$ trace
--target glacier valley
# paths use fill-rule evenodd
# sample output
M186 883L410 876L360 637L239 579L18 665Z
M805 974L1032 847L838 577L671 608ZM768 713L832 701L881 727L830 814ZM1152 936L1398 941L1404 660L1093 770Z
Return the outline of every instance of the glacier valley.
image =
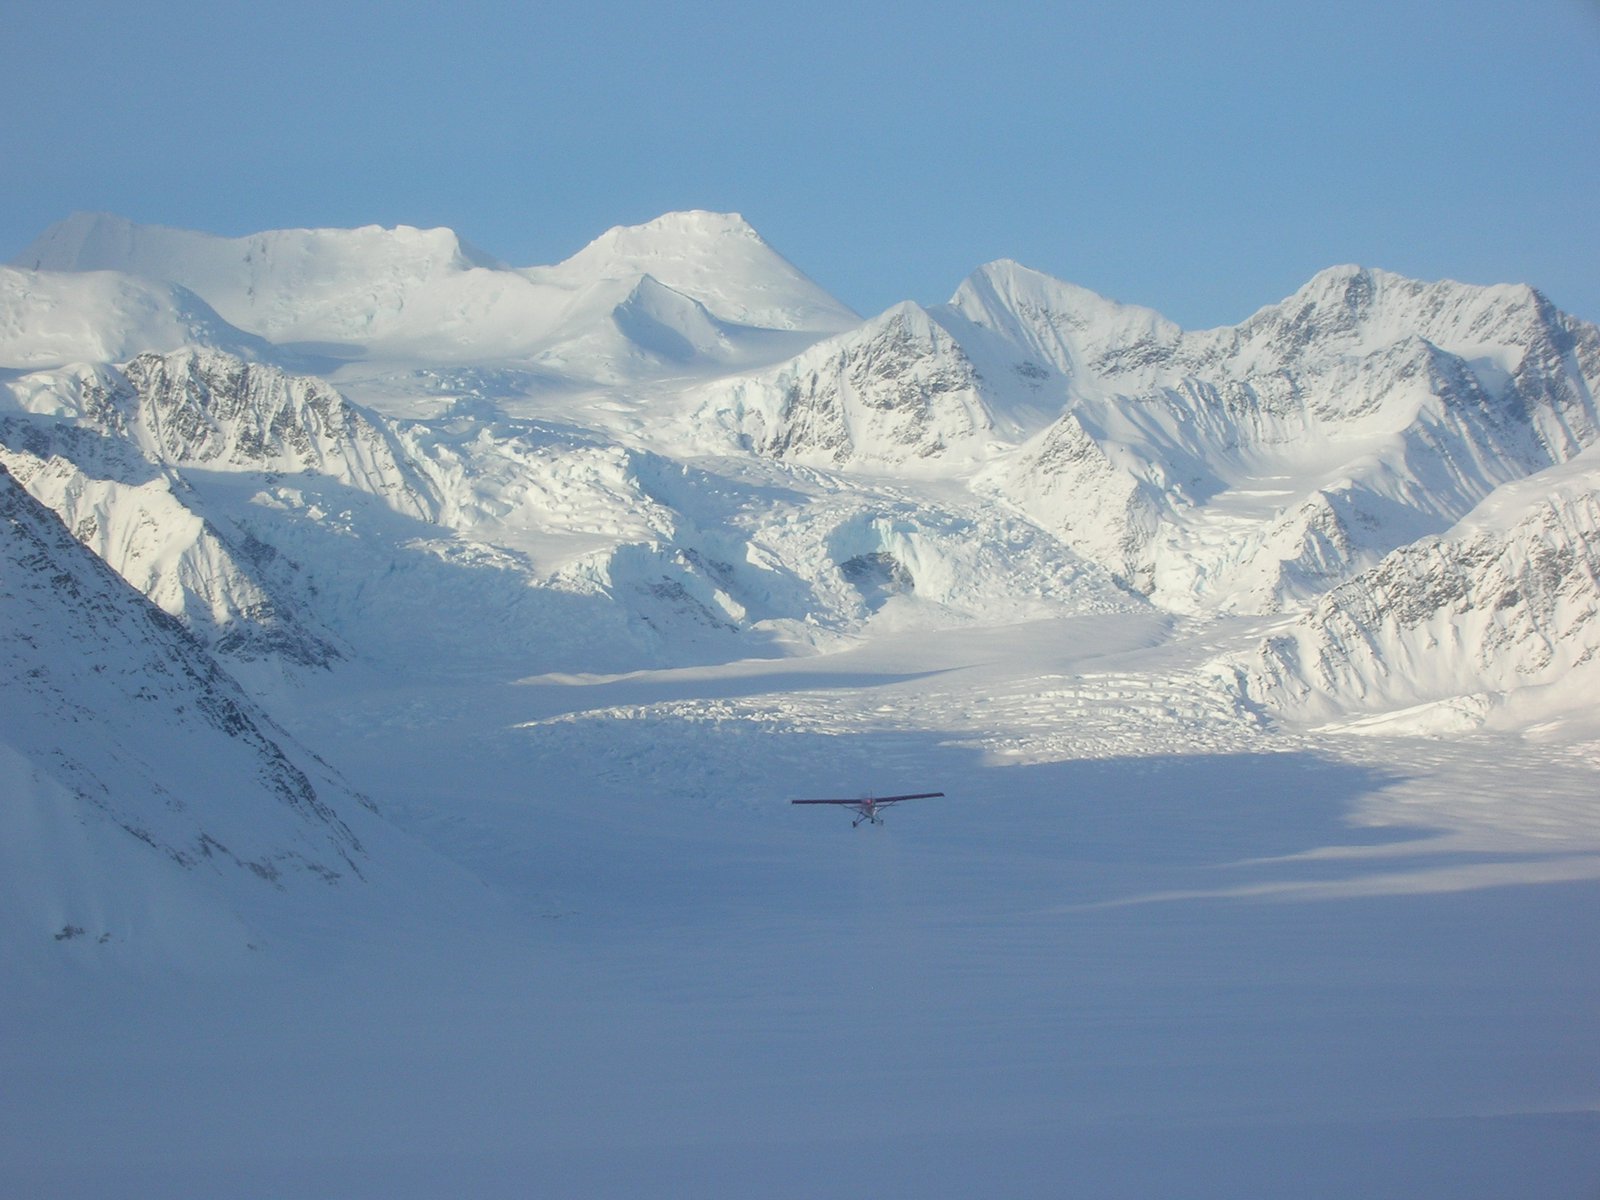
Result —
M734 215L690 212L608 232L561 264L516 269L440 229L284 230L233 239L77 214L0 269L0 614L7 671L0 721L0 1191L40 1197L516 1196L1517 1197L1591 1194L1600 1183L1600 330L1523 285L1473 286L1336 266L1235 326L1197 332L1005 260L979 267L944 304L853 314ZM868 827L788 799L939 790Z

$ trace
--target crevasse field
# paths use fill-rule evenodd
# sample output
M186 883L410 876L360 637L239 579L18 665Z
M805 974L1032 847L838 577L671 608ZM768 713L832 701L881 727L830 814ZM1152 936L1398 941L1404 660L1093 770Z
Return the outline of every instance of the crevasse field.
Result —
M1007 264L985 269L938 312L907 305L860 324L742 228L695 214L606 236L565 264L516 273L371 230L262 235L246 288L230 248L186 234L68 223L9 272L0 602L8 674L1 725L0 1192L21 1197L1010 1197L1585 1198L1600 1195L1600 720L1594 716L1594 328L1547 310L1528 289L1467 289L1340 269L1238 330L1195 335ZM888 810L881 828L788 799L944 791ZM493 367L442 365L469 335L495 338ZM273 289L272 262L300 289L309 264L349 291ZM373 306L370 278L399 279L406 304ZM316 374L356 399L347 411L300 376Z

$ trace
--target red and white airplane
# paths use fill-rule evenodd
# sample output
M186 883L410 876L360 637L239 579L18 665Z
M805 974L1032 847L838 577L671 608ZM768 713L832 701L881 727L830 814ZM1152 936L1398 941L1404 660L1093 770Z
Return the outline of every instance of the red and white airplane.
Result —
M879 811L903 801L925 798L943 797L943 792L932 792L879 797L827 799L795 799L790 803L804 805L829 805L846 807L858 814L852 825L853 829L864 821L878 825L884 824Z

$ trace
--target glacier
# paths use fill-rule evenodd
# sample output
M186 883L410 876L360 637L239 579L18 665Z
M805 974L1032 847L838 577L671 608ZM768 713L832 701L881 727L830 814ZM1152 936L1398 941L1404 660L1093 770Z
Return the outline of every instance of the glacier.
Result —
M1337 265L1233 327L1196 331L1005 259L981 266L944 302L855 315L733 214L684 212L609 231L559 264L513 268L443 229L277 230L234 239L79 213L0 267L0 610L9 677L0 722L3 809L0 1183L33 1196L725 1195L1482 1196L1576 1194L1600 1181L1594 898L1600 883L1597 686L1600 330L1522 285L1477 286ZM792 796L925 790L948 795L859 831L783 803Z

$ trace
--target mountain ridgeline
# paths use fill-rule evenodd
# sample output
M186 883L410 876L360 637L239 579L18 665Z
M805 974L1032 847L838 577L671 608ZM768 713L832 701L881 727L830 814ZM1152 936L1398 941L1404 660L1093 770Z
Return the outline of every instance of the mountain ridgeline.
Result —
M98 693L104 674L59 664L116 657L131 680L141 653L190 664L171 676L215 698L230 684L357 668L429 676L613 671L817 652L882 632L1154 608L1189 620L1277 621L1266 640L1219 663L1216 678L1248 705L1284 720L1330 720L1432 704L1507 719L1579 702L1561 682L1589 671L1596 651L1600 332L1527 287L1418 282L1378 270L1336 266L1237 326L1196 332L1005 260L979 268L944 305L899 304L867 320L849 312L733 215L683 212L608 233L558 265L513 269L441 229L292 230L228 239L81 214L48 231L0 273L0 458L13 537L1 576L19 644L41 648L13 676L40 680L40 712L100 711L98 761L120 760L145 718ZM325 875L355 875L360 850L338 813L343 784L304 787L242 696L175 701L187 713L235 712L263 780L293 818L272 850L231 855L281 875L288 861ZM117 785L84 758L41 754L36 714L0 729L34 788L60 788L133 828ZM187 862L224 842L199 822L150 839ZM130 590L125 598L73 557L62 538L103 562ZM40 579L75 580L52 605Z
M1147 603L1179 613L1294 614L1418 540L1442 536L1500 488L1570 462L1599 437L1600 334L1527 287L1421 283L1371 269L1334 267L1236 327L1195 332L1004 260L977 270L944 306L898 305L864 322L833 301L734 216L689 212L611 231L558 267L510 269L440 229L282 231L233 240L80 215L47 232L8 269L1 327L11 378L3 449L10 471L123 576L224 653L277 653L304 665L329 664L368 640L393 642L406 615L365 585L373 575L408 577L461 609L510 603L529 666L566 664L603 645L653 663L720 653L739 641L782 642L800 625L851 634L892 599L911 621ZM1027 550L974 577L975 541ZM858 588L859 561L893 561L888 587ZM556 608L570 609L557 640L539 628ZM328 355L315 379L303 371L309 346Z

